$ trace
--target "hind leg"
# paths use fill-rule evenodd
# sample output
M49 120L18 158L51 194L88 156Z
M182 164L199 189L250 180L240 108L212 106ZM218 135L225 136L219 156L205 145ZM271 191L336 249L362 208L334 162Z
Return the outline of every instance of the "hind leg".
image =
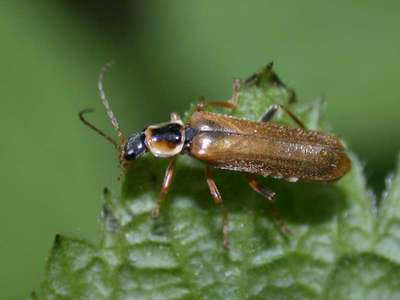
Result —
M288 114L291 119L300 127L304 129L306 129L306 127L300 119L293 113L289 110L283 106L279 104L275 104L271 106L270 106L260 119L260 122L268 122L274 117L278 110L281 110Z
M278 209L274 206L273 201L274 195L275 197L275 192L264 186L252 176L251 175L247 175L248 182L250 187L256 192L262 196L267 199L270 205L272 214L276 225L284 235L288 235L292 233L291 232L284 221Z

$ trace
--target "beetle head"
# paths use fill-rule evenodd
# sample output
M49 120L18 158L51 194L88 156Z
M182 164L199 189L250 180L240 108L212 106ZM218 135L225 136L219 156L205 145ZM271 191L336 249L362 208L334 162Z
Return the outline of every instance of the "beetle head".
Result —
M135 160L142 155L148 150L145 141L145 137L144 133L137 133L130 136L129 136L127 141L124 146L124 158L126 161L130 161Z

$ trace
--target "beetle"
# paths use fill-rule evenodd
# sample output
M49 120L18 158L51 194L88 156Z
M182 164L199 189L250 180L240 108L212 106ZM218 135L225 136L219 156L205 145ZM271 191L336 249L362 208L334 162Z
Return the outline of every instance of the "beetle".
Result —
M130 161L138 159L147 152L158 158L165 158L170 160L166 170L160 193L152 213L153 217L159 217L161 204L168 192L174 176L176 159L179 154L187 154L205 164L206 180L212 197L215 203L221 206L223 213L223 223L224 245L228 244L228 226L227 213L224 207L222 198L215 183L212 173L212 168L216 168L245 173L250 187L265 198L272 201L275 195L273 191L260 183L255 176L272 177L294 182L299 180L317 182L329 182L337 180L348 172L351 167L351 162L339 138L330 134L306 129L302 122L286 107L276 104L271 106L263 115L258 122L241 119L226 115L206 111L207 107L221 107L233 110L237 105L240 93L240 80L234 80L232 97L227 101L202 101L197 105L197 109L189 118L185 125L177 113L171 113L169 122L149 126L141 132L133 134L126 139L119 126L118 122L111 109L103 88L104 74L111 64L106 64L99 75L98 85L99 95L119 139L118 143L85 119L83 115L92 110L82 110L79 115L81 121L111 142L117 150L120 164L125 171ZM270 122L279 109L286 113L300 127L292 128ZM284 234L291 233L276 210L272 205L272 211L275 221ZM272 68L272 64L267 67Z

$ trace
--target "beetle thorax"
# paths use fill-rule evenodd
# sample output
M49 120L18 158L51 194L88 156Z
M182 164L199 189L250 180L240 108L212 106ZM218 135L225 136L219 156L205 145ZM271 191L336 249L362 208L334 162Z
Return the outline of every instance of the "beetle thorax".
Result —
M174 156L178 154L182 151L184 145L185 137L184 127L182 123L174 122L169 123L165 123L156 125L149 126L144 132L145 136L145 141L150 152L156 157L166 158Z

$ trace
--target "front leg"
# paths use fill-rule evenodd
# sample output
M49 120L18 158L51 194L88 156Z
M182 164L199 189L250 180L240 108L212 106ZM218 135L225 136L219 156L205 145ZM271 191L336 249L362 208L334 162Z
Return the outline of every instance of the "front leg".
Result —
M216 101L205 101L203 98L197 105L197 111L204 111L208 106L220 108L225 108L230 109L232 110L236 108L239 100L240 92L240 80L236 79L233 83L232 94L231 98L227 101L218 100Z
M152 212L152 217L156 218L159 217L160 213L160 208L162 203L165 199L166 195L167 195L173 180L174 175L175 173L176 157L172 157L170 161L168 166L166 170L162 185L162 187Z
M181 119L179 115L177 114L179 113L173 112L170 115L170 122L175 123L181 123L183 124Z

